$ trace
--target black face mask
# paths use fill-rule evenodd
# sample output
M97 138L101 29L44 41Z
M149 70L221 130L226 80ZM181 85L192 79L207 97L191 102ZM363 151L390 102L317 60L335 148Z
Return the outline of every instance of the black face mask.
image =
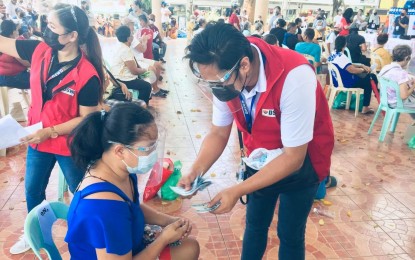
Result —
M243 87L241 91L237 90L236 90L234 85L238 77L238 73L233 83L228 85L217 85L213 87L212 88L212 92L215 97L219 100L223 102L227 102L230 101L239 96L245 87L245 82L246 84L247 77L246 76L245 81Z
M54 50L58 51L63 49L66 46L62 44L58 41L59 35L53 32L48 28L47 26L43 34L43 38L46 44Z
M375 12L374 15L377 15L377 12Z
M335 29L334 34L337 36L340 32L341 31L336 31Z

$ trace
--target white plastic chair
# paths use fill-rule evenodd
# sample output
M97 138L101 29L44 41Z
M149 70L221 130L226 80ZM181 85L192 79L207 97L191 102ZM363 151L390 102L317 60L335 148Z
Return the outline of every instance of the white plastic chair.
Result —
M359 111L360 95L363 94L364 89L358 88L345 88L341 78L340 73L336 66L332 63L328 63L328 67L330 76L330 86L328 92L329 100L328 104L330 109L332 108L334 101L334 100L336 96L339 91L343 91L347 92L346 106L346 110L350 109L351 96L352 92L356 94L355 117L357 117ZM334 76L336 80L339 86L335 87L334 84L334 80Z

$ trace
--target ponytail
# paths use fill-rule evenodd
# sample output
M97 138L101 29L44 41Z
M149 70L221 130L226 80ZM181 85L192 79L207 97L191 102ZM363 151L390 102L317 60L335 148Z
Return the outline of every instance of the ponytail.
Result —
M93 112L86 117L71 133L68 138L68 144L73 159L76 165L81 169L86 170L88 166L91 162L95 161L101 158L103 153L105 149L102 142L102 137L105 118L101 119L101 112Z
M89 28L87 34L85 43L86 47L86 52L88 59L92 64L95 68L98 74L100 80L101 86L99 94L100 100L101 101L102 101L104 89L103 88L103 83L105 79L103 67L102 49L101 48L98 37L95 31L90 27Z

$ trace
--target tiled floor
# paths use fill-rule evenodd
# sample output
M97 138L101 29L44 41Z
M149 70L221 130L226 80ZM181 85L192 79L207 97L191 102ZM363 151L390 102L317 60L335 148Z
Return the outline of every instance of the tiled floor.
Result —
M316 202L315 207L323 208L335 214L333 219L311 214L308 221L306 241L307 259L415 259L415 151L411 151L401 139L410 121L409 117L402 116L395 134L387 136L384 144L377 141L382 119L376 124L373 136L366 135L372 116L359 115L356 119L352 111L334 111L332 113L336 136L336 143L332 161L332 174L338 178L339 184L337 188L330 190L326 199L333 203L330 207ZM166 156L182 161L185 173L193 161L210 126L211 107L209 103L193 83L185 62L181 60L186 42L182 40L169 42L164 86L172 91L166 100L154 99L151 104L157 109L160 120L168 130L166 145ZM157 199L149 202L155 207L171 214L185 216L194 222L193 236L197 238L201 246L201 259L207 260L218 259L239 259L241 248L245 213L244 206L238 204L231 213L217 216L209 214L198 214L190 207L191 203L209 201L219 190L234 184L234 173L238 163L238 145L235 130L222 156L207 174L215 178L215 184L191 200L179 200L172 202L163 202ZM0 159L0 259L33 259L34 255L30 253L11 257L8 252L10 247L20 235L26 213L25 207L24 188L25 147L19 146L8 150L8 156ZM277 220L275 217L269 232L269 241L265 259L277 259L279 242L275 232ZM65 225L61 223L56 227L55 238L66 260L69 256L63 239L65 232ZM49 200L55 200L57 196L57 176L54 170L47 192ZM319 225L319 219L324 219L325 225ZM111 56L110 51L106 48L106 57Z

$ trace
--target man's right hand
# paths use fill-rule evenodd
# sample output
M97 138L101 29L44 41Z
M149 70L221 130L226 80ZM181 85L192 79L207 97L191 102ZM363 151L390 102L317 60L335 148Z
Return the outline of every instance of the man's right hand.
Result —
M179 181L177 185L177 186L182 188L186 190L190 190L192 186L192 184L199 174L197 174L197 173L193 171L183 176L182 177ZM189 198L196 194L196 193L188 197L185 198Z

